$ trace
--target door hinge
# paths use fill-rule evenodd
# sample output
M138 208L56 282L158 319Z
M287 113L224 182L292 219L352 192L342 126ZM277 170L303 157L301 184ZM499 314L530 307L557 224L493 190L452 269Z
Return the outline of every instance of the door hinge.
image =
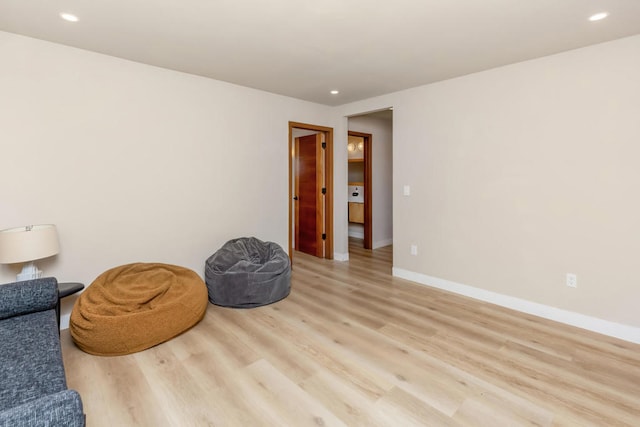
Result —
M322 240L326 240L326 233L323 233L322 236Z
M323 195L326 195L326 188L322 188L322 190L321 191Z
M326 142L322 142L321 145L322 149L326 149Z

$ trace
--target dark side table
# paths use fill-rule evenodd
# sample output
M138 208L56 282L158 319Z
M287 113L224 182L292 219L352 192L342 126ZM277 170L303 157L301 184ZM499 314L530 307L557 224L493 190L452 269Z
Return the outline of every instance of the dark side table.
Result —
M60 328L60 300L65 297L69 296L78 292L85 288L82 283L74 282L65 282L63 283L58 283L58 303L56 307L56 310L58 325Z

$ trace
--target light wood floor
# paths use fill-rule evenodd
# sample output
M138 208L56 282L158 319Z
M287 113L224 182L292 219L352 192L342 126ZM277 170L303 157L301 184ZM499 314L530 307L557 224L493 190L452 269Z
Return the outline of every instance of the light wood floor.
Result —
M640 345L627 343L391 277L391 247L366 252L354 241L350 246L351 261L345 263L322 260L296 253L291 296L277 304L250 310L228 309L210 305L203 321L179 337L141 353L119 357L98 357L82 353L71 341L68 330L62 332L62 344L69 387L79 390L84 403L88 426L334 426L460 426L640 426Z

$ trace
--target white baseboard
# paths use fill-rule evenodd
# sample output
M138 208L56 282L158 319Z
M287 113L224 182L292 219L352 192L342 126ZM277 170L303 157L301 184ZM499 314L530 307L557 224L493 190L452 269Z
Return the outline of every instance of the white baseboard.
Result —
M386 240L376 241L378 242L373 242L372 247L372 249L376 249L382 247L388 246L392 244L393 243L393 239L384 239Z
M348 237L358 238L360 239L364 239L364 232L362 231L354 231L350 230L349 232L348 230Z
M63 314L65 315L61 315L60 324L60 328L61 330L70 328L69 327L70 319L70 314Z
M424 285L441 289L515 310L595 332L627 341L640 344L640 328L617 323L577 313L525 300L446 280L394 267L392 271L393 276L409 280Z
M340 253L334 252L333 259L336 261L348 261L349 259L349 253Z

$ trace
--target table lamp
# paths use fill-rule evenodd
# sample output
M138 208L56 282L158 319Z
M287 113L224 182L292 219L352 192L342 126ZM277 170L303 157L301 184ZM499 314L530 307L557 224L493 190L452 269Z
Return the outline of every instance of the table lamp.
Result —
M25 263L22 270L17 276L17 281L23 281L42 277L42 271L35 266L34 261L56 255L59 251L59 246L58 237L55 225L49 224L42 225L31 225L22 227L0 230L0 264L6 264Z

